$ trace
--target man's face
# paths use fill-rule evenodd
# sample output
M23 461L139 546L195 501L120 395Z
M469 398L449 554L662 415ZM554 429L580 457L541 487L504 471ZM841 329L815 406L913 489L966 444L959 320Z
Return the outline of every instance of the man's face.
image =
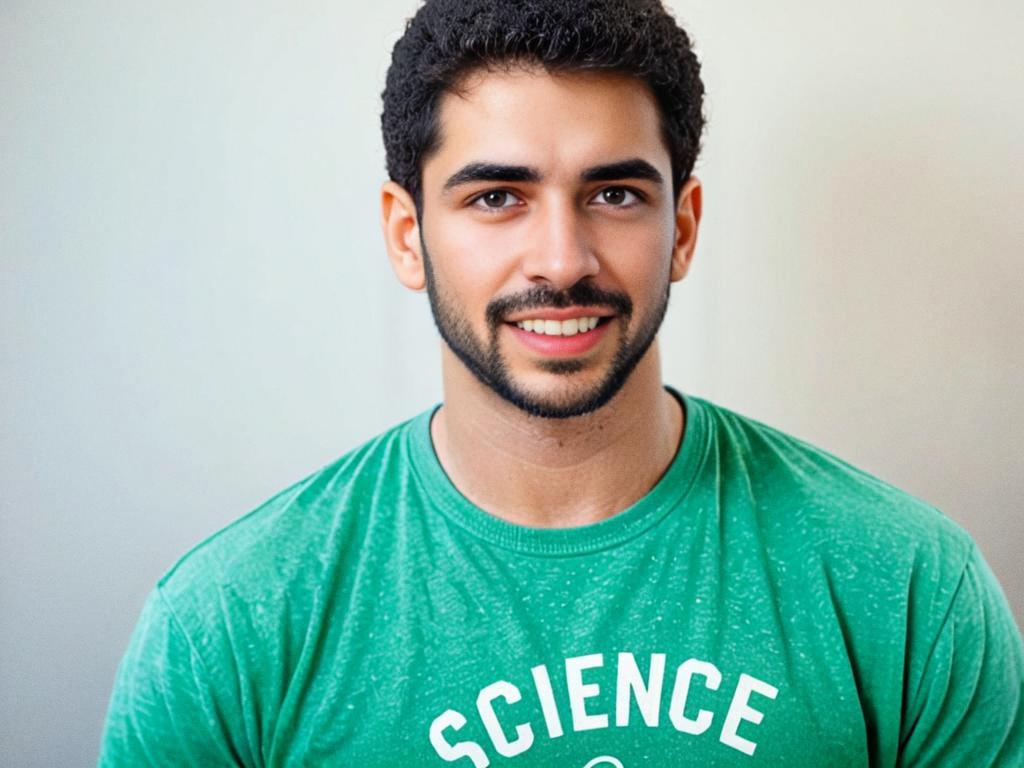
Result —
M661 137L658 111L653 96L639 80L615 74L581 73L552 75L537 69L470 74L457 94L445 94L439 107L440 148L424 162L421 240L431 307L442 338L477 379L517 407L537 416L562 418L594 411L613 397L648 350L664 317L673 270L675 215L669 156Z

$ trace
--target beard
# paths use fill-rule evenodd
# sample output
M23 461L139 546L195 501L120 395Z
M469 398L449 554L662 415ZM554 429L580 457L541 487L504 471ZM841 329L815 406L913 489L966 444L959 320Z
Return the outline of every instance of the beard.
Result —
M635 331L629 332L633 321L633 302L622 292L609 291L581 282L564 291L557 291L546 286L536 286L519 293L494 299L488 304L485 314L488 330L486 341L481 339L473 332L469 322L437 282L426 245L421 236L427 291L434 322L442 338L456 356L478 380L510 404L533 416L551 419L563 419L591 413L604 405L618 393L653 342L664 318L670 294L670 284L667 278L659 301L646 316L638 319ZM615 311L620 327L619 345L607 372L600 381L593 385L575 384L559 397L545 397L529 392L514 381L499 347L498 335L505 318L515 312L544 308L562 308L571 306L608 307ZM586 362L578 359L543 360L537 365L549 373L565 376L567 380L586 367Z

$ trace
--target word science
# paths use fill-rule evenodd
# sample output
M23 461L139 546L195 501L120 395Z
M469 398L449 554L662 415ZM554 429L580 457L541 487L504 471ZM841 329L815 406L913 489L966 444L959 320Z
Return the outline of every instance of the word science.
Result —
M633 653L617 653L614 712L596 712L595 701L601 694L601 685L584 680L588 672L592 675L605 666L605 655L600 653L566 658L564 662L565 685L561 711L547 664L530 668L532 686L520 686L501 679L481 688L476 698L476 712L472 713L487 735L492 753L511 759L532 749L542 732L549 739L561 738L568 728L576 732L629 726L635 708L646 727L657 728L662 721L663 692L666 688L666 654L650 653L646 680ZM779 692L775 686L744 673L740 674L724 716L688 702L699 688L718 692L723 675L713 663L690 657L675 667L667 714L668 721L678 733L691 735L716 734L720 743L751 756L758 746L752 738L765 715L751 699L755 694L773 701ZM476 768L487 768L491 761L484 744L460 738L460 732L468 723L467 715L450 708L431 721L429 740L438 756L449 763L465 758ZM533 723L523 717L526 705L539 705L540 716ZM738 733L743 724L745 737ZM563 721L566 711L572 715Z

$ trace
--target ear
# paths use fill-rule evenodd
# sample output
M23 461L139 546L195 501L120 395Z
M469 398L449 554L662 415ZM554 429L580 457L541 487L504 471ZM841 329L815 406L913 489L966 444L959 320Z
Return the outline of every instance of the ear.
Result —
M425 273L421 249L419 224L414 202L410 194L402 187L393 181L388 181L382 187L381 196L382 228L386 247L393 270L401 283L411 290L420 291L425 287Z
M699 179L691 175L680 192L675 214L675 234L670 277L673 282L682 280L688 272L695 251L697 236L702 210L702 188Z

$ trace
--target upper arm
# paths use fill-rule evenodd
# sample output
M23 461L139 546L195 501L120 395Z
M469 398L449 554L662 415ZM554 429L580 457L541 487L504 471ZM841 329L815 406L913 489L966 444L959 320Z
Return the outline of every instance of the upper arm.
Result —
M125 655L119 667L107 715L99 761L102 768L121 766L237 766L244 764L231 741L224 711L218 706L216 692L202 659L157 588L148 598Z
M1024 766L1024 653L1020 634L996 578L974 547L939 630L927 649L922 674L909 694L903 720L900 766Z

